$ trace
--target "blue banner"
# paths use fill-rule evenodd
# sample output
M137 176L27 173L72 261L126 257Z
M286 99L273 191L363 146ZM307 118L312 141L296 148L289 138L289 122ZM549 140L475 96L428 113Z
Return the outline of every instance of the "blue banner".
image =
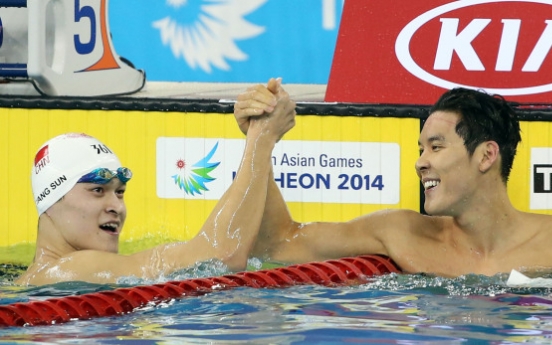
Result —
M209 82L265 82L271 77L282 77L285 83L327 84L335 47L344 0L131 0L112 0L109 4L109 20L114 47L117 54L129 60L138 68L145 70L149 81Z

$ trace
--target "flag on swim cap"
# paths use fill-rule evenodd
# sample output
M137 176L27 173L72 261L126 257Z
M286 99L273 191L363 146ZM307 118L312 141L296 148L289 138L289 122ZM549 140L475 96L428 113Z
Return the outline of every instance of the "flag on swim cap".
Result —
M58 136L46 142L38 151L35 157L31 175L33 195L39 216L71 190L82 176L97 168L107 168L114 170L122 166L119 159L106 145L94 138L85 134L73 133L66 133Z

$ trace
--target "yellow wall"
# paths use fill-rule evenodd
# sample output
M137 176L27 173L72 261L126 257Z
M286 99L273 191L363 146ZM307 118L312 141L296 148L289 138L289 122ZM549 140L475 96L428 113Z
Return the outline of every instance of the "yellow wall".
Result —
M215 204L214 200L160 199L156 193L156 138L161 137L212 138L243 139L231 114L180 113L166 112L57 110L31 109L0 109L0 180L4 182L0 200L0 262L29 262L32 258L36 236L37 216L30 185L30 173L35 152L46 140L64 132L84 132L98 138L110 146L118 155L125 166L131 167L135 175L125 196L129 212L122 238L122 252L131 252L169 240L186 240L194 236ZM419 130L419 120L403 118L353 117L325 116L298 116L296 126L283 140L374 142L399 143L401 148L401 181L400 202L394 205L347 204L287 202L293 217L299 221L337 221L346 220L383 208L400 208L419 209L419 183L414 172L414 164L418 154L417 142ZM522 140L508 186L512 203L520 210L551 214L551 210L530 210L531 148L552 146L552 122L522 122Z
M232 114L183 113L165 112L60 110L30 109L0 109L0 179L4 184L4 189L0 196L0 227L2 231L0 238L0 262L29 262L34 252L32 246L36 239L37 214L34 204L30 184L30 174L34 156L40 145L54 136L67 132L83 132L98 138L116 152L123 164L133 169L134 177L125 195L128 209L128 216L121 239L124 243L121 252L129 252L167 240L186 240L194 236L217 201L207 200L159 199L156 193L156 138L161 137L212 138L243 139ZM400 143L401 149L401 183L400 202L394 205L333 204L288 202L293 217L299 221L334 221L347 220L365 213L384 208L402 208L419 209L419 184L414 173L414 164L418 154L417 142L419 130L419 119L382 118L374 117L298 116L296 126L284 139L297 140L376 142Z

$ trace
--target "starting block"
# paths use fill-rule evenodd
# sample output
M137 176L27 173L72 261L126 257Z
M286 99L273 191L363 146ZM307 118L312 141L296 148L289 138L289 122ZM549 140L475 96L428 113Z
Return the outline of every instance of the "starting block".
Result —
M40 94L51 96L95 96L129 94L139 91L144 87L146 80L145 72L134 68L131 63L117 55L111 40L108 17L108 0L0 0L0 96L4 85L8 85L12 81L29 81Z

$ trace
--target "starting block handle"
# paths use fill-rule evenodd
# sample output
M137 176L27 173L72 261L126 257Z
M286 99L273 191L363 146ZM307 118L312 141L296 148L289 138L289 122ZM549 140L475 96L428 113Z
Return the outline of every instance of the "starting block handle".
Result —
M0 3L0 7L15 7L22 8L27 7L27 0L1 0Z
M27 68L27 64L13 63L0 63L0 76L3 77L28 78Z

